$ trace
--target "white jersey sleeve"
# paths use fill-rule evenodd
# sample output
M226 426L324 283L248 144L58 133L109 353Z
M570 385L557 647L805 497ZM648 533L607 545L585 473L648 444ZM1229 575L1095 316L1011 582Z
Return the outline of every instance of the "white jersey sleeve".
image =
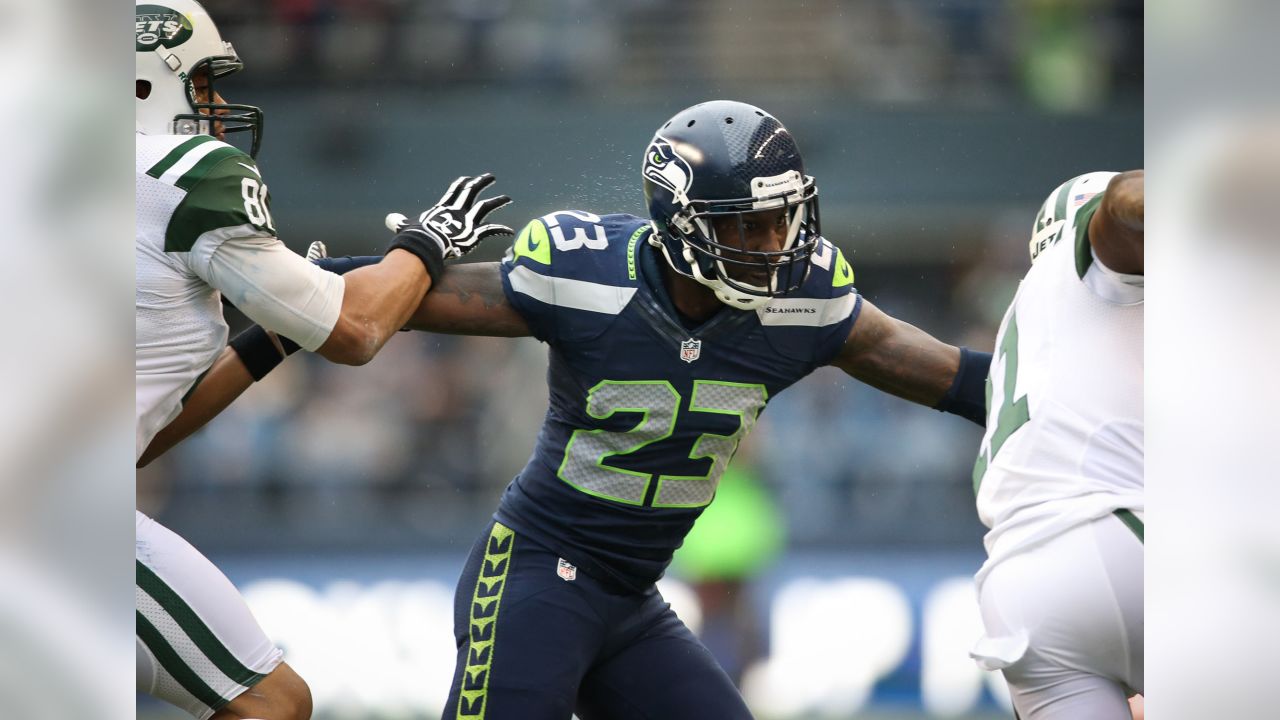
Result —
M341 276L325 271L291 251L276 238L266 237L234 239L223 242L211 241L207 235L197 242L192 261L193 270L255 322L292 340L308 351L314 351L326 341L340 314L345 285ZM203 246L206 242L213 246L206 251Z
M1066 182L1049 196L1036 219L1031 246L1033 262L1001 324L987 386L988 421L973 474L980 518L991 530L985 539L989 558L978 579L1006 557L1079 525L1120 509L1143 512L1143 306L1141 286L1097 263L1088 240L1088 226L1114 173L1092 173Z

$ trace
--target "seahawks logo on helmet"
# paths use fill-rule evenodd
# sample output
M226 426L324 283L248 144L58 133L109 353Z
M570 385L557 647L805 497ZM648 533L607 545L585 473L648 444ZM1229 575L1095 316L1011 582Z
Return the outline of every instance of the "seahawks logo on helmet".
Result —
M136 7L135 22L136 52L152 51L160 46L173 48L187 41L192 35L193 27L190 19L173 9L157 5L141 5Z
M644 177L671 192L679 202L687 202L687 193L692 183L692 168L674 149L668 140L656 136L646 152L643 170Z

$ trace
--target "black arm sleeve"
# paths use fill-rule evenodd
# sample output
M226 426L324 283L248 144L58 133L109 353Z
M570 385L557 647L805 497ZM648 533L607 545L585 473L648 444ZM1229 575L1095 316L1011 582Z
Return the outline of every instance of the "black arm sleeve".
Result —
M941 401L935 407L938 411L953 413L985 427L987 412L985 386L993 354L972 350L962 346L958 371L951 385Z

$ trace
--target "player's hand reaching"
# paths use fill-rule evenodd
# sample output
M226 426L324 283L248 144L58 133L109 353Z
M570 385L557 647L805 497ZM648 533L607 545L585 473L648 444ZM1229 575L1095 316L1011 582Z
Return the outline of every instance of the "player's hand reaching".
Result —
M385 220L386 226L397 234L388 250L405 249L419 256L434 278L442 267L436 268L430 257L435 255L434 249L438 249L442 260L460 257L471 251L484 239L497 235L514 235L514 230L504 225L484 222L485 218L493 211L511 202L511 198L503 195L478 201L479 194L496 180L493 175L486 173L475 177L465 176L457 178L437 203L423 213L414 222L401 213L390 213Z

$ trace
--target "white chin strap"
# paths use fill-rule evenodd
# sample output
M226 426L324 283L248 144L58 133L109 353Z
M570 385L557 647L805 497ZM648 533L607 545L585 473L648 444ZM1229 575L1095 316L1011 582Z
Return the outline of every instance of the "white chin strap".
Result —
M745 311L755 310L767 304L773 298L744 293L735 289L718 279L708 278L703 275L695 257L694 252L687 242L682 240L683 258L691 268L691 273L682 272L671 256L666 244L659 239L658 231L656 225L649 239L649 243L660 250L669 266L679 274L690 278L711 289L719 300L730 307ZM761 292L766 292L768 288L746 285ZM776 283L776 277L771 279L771 283Z
M682 241L684 258L689 262L694 279L701 284L711 289L719 300L730 307L740 310L748 311L755 310L767 304L772 298L766 295L755 295L742 292L730 286L722 280L704 276L691 248L687 243ZM744 286L757 290L762 293L768 292L769 288L751 285L743 283ZM777 279L771 278L771 284Z

